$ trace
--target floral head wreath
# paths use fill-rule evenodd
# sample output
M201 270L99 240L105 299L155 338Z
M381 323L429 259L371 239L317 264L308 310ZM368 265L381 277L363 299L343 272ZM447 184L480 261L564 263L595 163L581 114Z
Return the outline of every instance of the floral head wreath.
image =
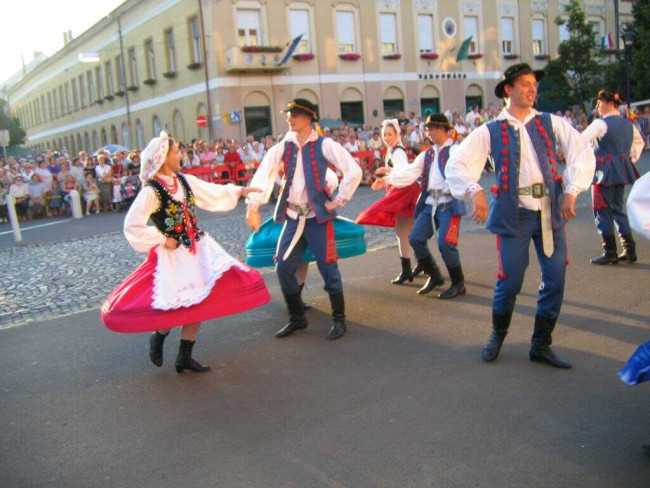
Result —
M401 131L398 119L394 118L395 119L387 119L382 122L381 131L382 138L384 138L384 135L386 127L391 126L395 131L398 136L400 135Z
M169 149L169 136L166 131L161 131L160 136L152 139L144 150L140 154L141 163L140 180L144 183L153 178L160 169L166 159Z

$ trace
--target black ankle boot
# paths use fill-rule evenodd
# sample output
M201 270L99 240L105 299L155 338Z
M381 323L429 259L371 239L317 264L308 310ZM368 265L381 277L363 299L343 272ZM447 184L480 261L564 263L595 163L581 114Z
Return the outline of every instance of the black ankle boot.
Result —
M211 367L201 365L199 362L192 358L192 351L195 341L181 339L180 343L179 352L176 361L175 366L177 373L181 373L185 370L189 370L195 372L205 372L210 371Z
M308 325L305 315L300 293L294 294L288 294L283 292L289 313L290 321L274 335L278 338L282 338L287 336L298 330L305 329Z
M345 312L345 305L343 292L329 294L332 311L332 315L333 323L332 327L326 336L327 340L334 340L343 336L346 332L347 328L345 320L346 319Z
M411 269L411 262L410 258L400 258L401 262L402 270L400 274L396 278L391 281L392 284L400 285L406 281L413 282L413 275Z
M592 258L590 262L597 265L617 264L619 259L617 254L617 250L616 239L614 235L602 235L602 244L604 251L604 255L594 258Z
M618 260L622 262L627 262L634 263L637 261L636 248L635 242L631 234L630 234L620 236L620 239L623 250L622 254L618 256Z
M429 276L428 280L422 288L418 290L417 294L420 295L428 293L437 287L444 284L444 280L439 269L432 256L430 255L418 260L418 265L422 267Z
M487 362L491 362L497 359L509 328L513 311L511 311L505 314L500 314L493 310L492 313L492 333L487 343L482 351L482 357Z
M453 298L466 293L466 289L464 283L464 276L461 265L457 267L448 269L452 283L449 289L439 294L438 297L440 299L448 299Z
M540 362L547 364L556 368L565 369L571 368L571 364L555 356L550 346L552 342L552 333L555 327L556 319L552 319L536 314L535 321L534 331L531 342L531 347L529 356L531 361Z
M304 286L304 283L298 286L300 286L300 294L303 310L307 311L311 309L313 307L308 303L304 302L302 299L302 294L305 284Z
M150 335L150 347L149 356L152 363L157 367L161 367L163 363L163 347L165 339L169 333L163 335L157 331Z

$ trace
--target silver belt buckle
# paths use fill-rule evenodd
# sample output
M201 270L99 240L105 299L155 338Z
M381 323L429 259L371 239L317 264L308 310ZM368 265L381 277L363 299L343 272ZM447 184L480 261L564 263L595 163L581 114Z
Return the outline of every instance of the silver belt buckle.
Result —
M542 183L536 183L532 185L531 184L532 197L536 199L540 199L543 198L544 194L544 184Z

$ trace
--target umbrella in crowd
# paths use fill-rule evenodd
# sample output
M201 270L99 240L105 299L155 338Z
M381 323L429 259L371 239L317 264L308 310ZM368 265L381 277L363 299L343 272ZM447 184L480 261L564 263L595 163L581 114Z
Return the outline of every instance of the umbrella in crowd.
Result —
M114 154L119 151L123 151L130 152L130 150L124 146L117 144L111 144L103 147L102 149L109 152L110 154ZM93 153L93 156L97 156L99 153L99 149Z

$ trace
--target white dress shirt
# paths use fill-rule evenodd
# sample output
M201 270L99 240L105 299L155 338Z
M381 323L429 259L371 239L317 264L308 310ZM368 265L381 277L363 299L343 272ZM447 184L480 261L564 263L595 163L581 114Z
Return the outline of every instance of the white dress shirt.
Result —
M582 136L588 143L593 145L607 133L607 123L602 119L609 117L614 117L621 116L617 109L617 112L607 114L601 119L595 119L585 130L582 134ZM641 155L645 144L643 138L633 123L633 140L630 149L630 158L633 163L635 163Z
M469 195L473 196L483 188L478 184L487 159L491 152L490 132L487 125L481 125L467 136L447 163L446 172L447 179L452 195L456 198L465 198ZM563 174L564 192L576 195L587 190L591 185L595 171L595 156L591 148L577 131L561 117L551 115L552 128L556 144L564 150L566 165ZM519 121L504 108L495 120L507 122L519 132L521 145L520 154L518 188L527 187L537 183L544 183L539 161L525 125L541 112L531 109L523 122ZM519 195L519 206L530 210L541 211L541 199L536 199L529 195Z
M449 186L439 168L438 161L440 150L445 147L451 146L450 151L450 157L458 148L450 138L441 146L433 145L434 158L429 171L428 187L426 191L441 191L443 194L438 199L438 203L445 203L451 201L451 196L444 194L450 193ZM404 188L414 183L423 174L426 151L422 151L416 158L413 163L398 168L394 168L385 178L386 183L397 188ZM430 194L426 201L426 204L434 204L434 199Z
M254 176L249 186L262 189L263 193L250 193L247 199L249 209L256 210L259 206L268 202L278 173L283 167L283 155L286 141L293 142L298 147L295 172L288 195L288 202L295 205L303 206L309 203L306 186L302 157L302 146L298 145L297 132L289 131L281 142L273 146L268 150ZM362 178L362 170L349 152L344 149L341 145L330 138L325 138L322 143L322 150L324 158L342 172L344 176L340 183L335 201L341 206L351 199L357 188ZM318 133L313 129L305 144L318 140ZM299 215L293 210L288 208L287 213L291 219L296 219ZM315 216L313 209L307 217Z

